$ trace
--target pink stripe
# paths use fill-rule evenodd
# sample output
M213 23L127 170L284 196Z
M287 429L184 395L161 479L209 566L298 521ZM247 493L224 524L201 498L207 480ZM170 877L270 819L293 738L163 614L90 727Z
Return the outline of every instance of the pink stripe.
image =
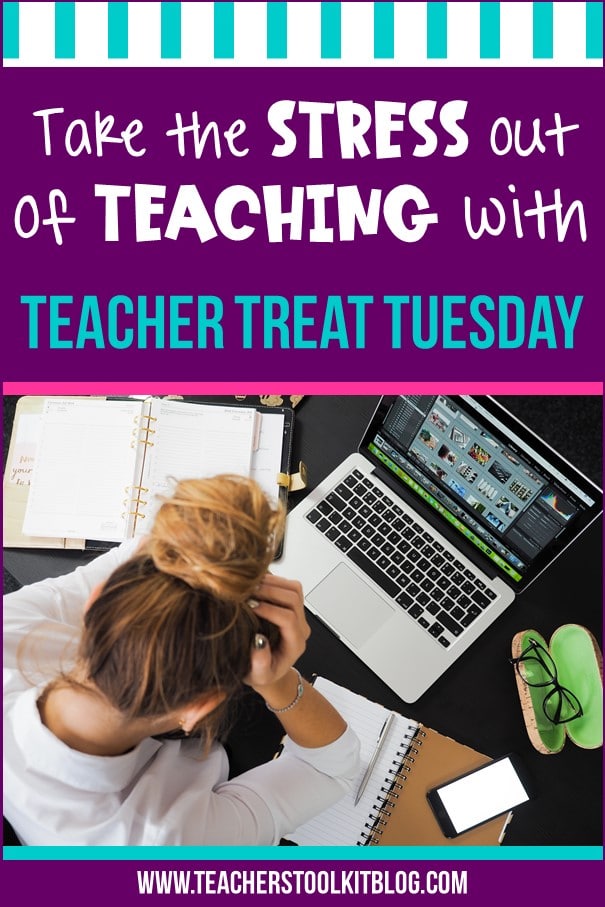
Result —
M67 395L74 394L118 395L142 394L155 395L177 394L186 395L221 394L229 395L276 394L376 395L402 393L411 394L418 393L540 395L603 395L603 382L474 382L470 381L412 382L299 382L291 384L287 381L277 382L275 388L266 382L178 382L148 382L141 384L130 382L45 382L10 381L3 384L3 394Z

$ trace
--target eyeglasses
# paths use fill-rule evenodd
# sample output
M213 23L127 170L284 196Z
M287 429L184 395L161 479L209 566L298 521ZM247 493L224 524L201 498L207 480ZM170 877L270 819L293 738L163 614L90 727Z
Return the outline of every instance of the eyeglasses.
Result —
M544 714L549 721L554 724L563 724L583 716L583 710L580 702L574 693L560 684L558 678L556 665L549 652L536 640L530 637L529 644L518 657L510 659L520 677L529 687L538 688L553 687L545 695L542 705Z

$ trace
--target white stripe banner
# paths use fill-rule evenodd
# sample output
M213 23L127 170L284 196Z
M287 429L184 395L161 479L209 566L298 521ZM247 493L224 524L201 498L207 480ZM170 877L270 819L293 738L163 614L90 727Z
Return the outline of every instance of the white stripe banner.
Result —
M223 66L242 67L453 67L602 67L602 42L603 3L565 2L485 2L360 2L309 2L167 2L108 3L104 2L3 2L4 35L3 60L5 66L130 67L154 66L191 67Z

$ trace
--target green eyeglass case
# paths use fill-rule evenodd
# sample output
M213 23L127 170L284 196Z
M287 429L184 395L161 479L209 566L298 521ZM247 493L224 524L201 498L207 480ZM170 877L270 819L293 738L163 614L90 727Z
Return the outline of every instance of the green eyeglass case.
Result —
M512 659L519 658L533 640L547 650L555 663L559 684L572 692L582 705L582 715L565 723L555 724L544 714L543 703L548 687L549 678L547 672L532 660L530 680L543 686L531 686L525 682L519 671L515 671L516 682L527 732L532 745L542 754L553 754L561 751L567 737L579 747L589 749L601 747L603 743L603 682L602 655L595 637L587 628L577 624L567 624L558 628L551 637L550 644L535 630L527 630L517 633L512 640Z

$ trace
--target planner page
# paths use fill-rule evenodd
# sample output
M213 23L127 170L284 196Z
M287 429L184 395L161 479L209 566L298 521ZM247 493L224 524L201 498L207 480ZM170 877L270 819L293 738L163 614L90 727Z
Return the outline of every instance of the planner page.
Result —
M129 536L130 489L134 482L139 446L137 442L137 420L141 412L141 403L134 401L109 401L102 399L71 399L54 397L45 402L39 431L35 465L32 476L23 529L25 534L34 536L121 541Z
M418 724L324 678L318 677L314 685L335 707L359 736L361 747L361 762L358 775L351 791L340 801L288 835L288 839L300 845L337 845L346 846L366 843L363 836L369 832L366 823L371 827L378 796L386 796L381 789L388 786L393 778L392 772L401 762L401 757L409 747L410 738L418 728ZM355 805L356 796L369 763L373 756L383 727L391 714L395 715L383 740L371 775L359 802Z
M259 444L260 415L254 408L208 405L160 399L155 399L152 404L146 457L141 483L144 497L141 509L141 518L136 521L135 535L143 534L149 529L149 525L163 498L170 495L176 481L192 478L204 478L225 473L249 476L251 472L252 457Z

